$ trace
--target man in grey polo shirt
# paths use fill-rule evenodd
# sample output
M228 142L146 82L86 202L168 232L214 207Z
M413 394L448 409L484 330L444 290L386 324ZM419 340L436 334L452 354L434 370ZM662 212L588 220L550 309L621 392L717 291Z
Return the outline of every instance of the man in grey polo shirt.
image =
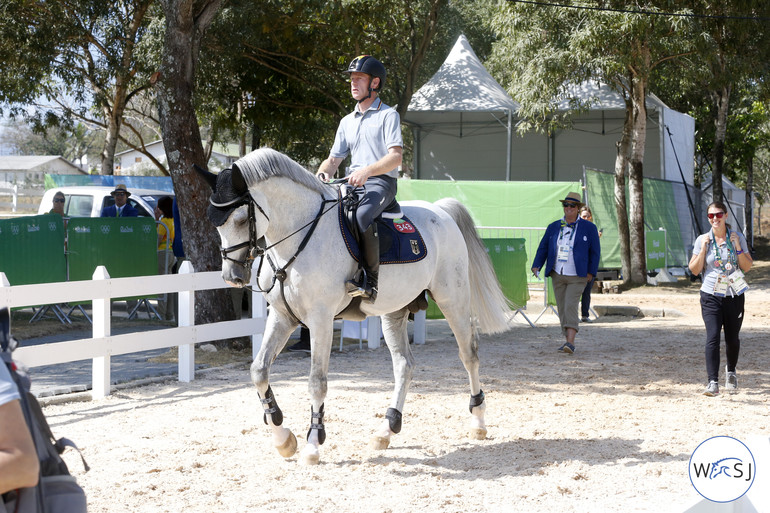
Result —
M360 188L355 191L362 196L355 216L362 238L362 264L365 272L356 279L348 281L348 293L352 296L361 296L365 301L374 302L376 298L379 261L379 241L374 220L394 200L397 189L398 169L402 161L402 139L399 114L381 101L378 96L385 82L386 70L381 62L368 54L354 58L346 71L350 76L351 95L358 103L355 109L341 120L330 155L319 167L317 175L321 180L328 180L334 175L345 158L351 156L350 166L346 171L349 184Z

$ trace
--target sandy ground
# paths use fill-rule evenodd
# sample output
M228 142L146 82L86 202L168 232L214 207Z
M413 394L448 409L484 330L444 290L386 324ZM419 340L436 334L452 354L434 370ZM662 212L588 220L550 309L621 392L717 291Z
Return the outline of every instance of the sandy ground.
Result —
M404 413L404 428L385 452L369 449L369 437L383 420L393 385L388 349L359 350L357 343L332 354L326 408L327 437L318 467L304 466L294 457L284 461L270 445L270 432L262 422L261 408L245 364L211 371L190 384L171 382L121 390L104 400L45 406L53 431L78 443L92 469L85 474L76 454L68 450L64 457L88 494L90 512L307 512L488 512L511 511L555 512L682 511L699 499L688 478L688 458L701 441L720 434L742 439L770 435L768 412L770 393L770 291L754 288L748 293L746 320L743 327L738 392L711 398L701 395L706 380L703 347L704 334L696 290L645 290L614 295L594 295L594 305L631 305L682 312L683 317L604 317L581 328L574 357L555 352L561 343L556 316L545 314L534 329L518 321L506 335L481 337L482 382L487 398L488 439L479 441L467 438L469 392L466 374L457 356L456 348L444 321L430 321L427 345L412 347L418 366ZM284 352L273 365L272 386L289 426L302 443L310 420L307 392L308 356ZM527 312L533 319L542 308L534 297Z

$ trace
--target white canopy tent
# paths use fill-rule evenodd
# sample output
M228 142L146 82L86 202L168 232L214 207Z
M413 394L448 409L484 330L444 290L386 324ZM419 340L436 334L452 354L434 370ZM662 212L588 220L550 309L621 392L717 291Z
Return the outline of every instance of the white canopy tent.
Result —
M426 179L566 181L581 180L583 167L614 171L616 144L621 137L625 105L622 96L605 84L586 82L573 88L572 95L590 103L587 113L573 115L570 129L559 130L549 136L532 132L522 136L512 131L515 122L518 105L486 70L474 52L465 36L460 36L444 63L429 81L415 93L403 121L412 127L415 141L415 178ZM645 156L645 176L676 181L693 183L694 121L691 117L668 108L655 95L649 95L647 102L648 112L647 142ZM566 110L570 104L566 101L558 106Z
M465 36L461 35L443 64L430 80L414 94L403 121L412 126L415 138L415 178L428 179L474 179L478 180L511 179L510 173L511 165L512 118L518 106L485 68L474 52Z

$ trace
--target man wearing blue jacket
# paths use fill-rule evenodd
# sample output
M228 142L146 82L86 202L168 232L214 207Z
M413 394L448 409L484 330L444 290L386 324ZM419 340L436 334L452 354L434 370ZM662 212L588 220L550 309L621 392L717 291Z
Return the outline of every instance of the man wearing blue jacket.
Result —
M104 208L101 213L101 217L138 217L138 211L127 201L131 193L127 190L125 185L120 184L110 193L115 200L115 204Z
M533 262L532 272L537 276L544 263L546 264L544 275L552 279L562 333L567 341L557 350L564 353L573 354L575 350L575 337L579 329L579 301L585 285L597 274L600 256L600 244L598 230L593 223L579 217L579 209L583 205L581 195L571 191L562 202L564 212L564 217L550 224L541 240Z

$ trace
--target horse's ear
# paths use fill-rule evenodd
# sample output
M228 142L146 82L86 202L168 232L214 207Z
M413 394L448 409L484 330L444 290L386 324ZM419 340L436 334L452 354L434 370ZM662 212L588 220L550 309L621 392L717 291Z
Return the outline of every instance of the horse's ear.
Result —
M214 174L202 168L196 164L193 164L194 170L204 178L211 188L212 190L216 190L217 175Z
M248 189L248 188L240 170L235 162L232 166L232 172L231 177L233 189L236 193L241 194L245 193Z

